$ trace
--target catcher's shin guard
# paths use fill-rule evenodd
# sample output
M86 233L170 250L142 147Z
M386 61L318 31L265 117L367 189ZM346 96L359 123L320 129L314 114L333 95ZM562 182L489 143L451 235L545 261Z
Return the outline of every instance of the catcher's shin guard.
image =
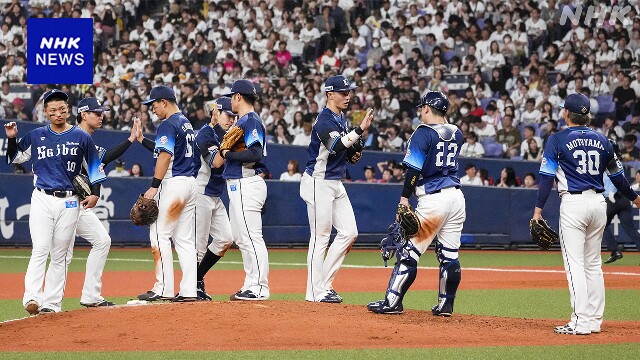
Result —
M461 266L457 256L458 250L444 247L438 241L436 244L436 252L438 260L440 264L439 269L439 287L438 304L432 309L433 315L450 316L453 311L454 300L456 295L457 290L461 280ZM453 254L446 257L445 252Z
M404 296L416 278L418 261L421 254L413 245L411 241L407 241L403 247L399 251L399 258L395 265L385 296L386 304L389 308L394 308L401 305Z

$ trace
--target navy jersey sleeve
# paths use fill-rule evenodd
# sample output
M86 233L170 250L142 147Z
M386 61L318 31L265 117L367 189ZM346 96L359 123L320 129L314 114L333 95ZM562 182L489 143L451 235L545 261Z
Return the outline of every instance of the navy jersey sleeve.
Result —
M553 133L548 139L546 144L544 148L543 156L539 173L544 175L551 176L555 176L558 168L558 161L559 155L557 143L557 136Z
M340 139L341 135L340 130L336 124L330 119L321 119L322 113L318 118L314 126L317 135L321 142L332 155L334 152L334 148L337 143Z
M429 131L425 128L418 128L411 137L408 142L407 150L403 162L404 165L415 170L421 171L426 160L427 149L430 147L430 140Z
M177 135L175 127L168 121L164 121L158 128L155 144L155 148L154 153L158 154L163 151L168 153L174 155L175 148L175 144Z
M618 176L616 175L624 174L624 168L621 162L618 158L613 149L613 147L610 142L606 141L607 142L603 142L605 149L609 155L607 161L606 172L609 177Z
M87 166L89 179L92 185L99 183L106 180L106 175L103 167L101 155L99 153L92 138L87 134L86 141L85 158Z
M207 131L201 130L196 137L195 141L198 148L202 157L207 163L210 168L213 160L219 149L220 142L217 136L214 131Z
M253 117L249 117L246 121L239 125L242 129L244 133L244 140L247 148L249 148L256 143L259 143L264 148L264 138L265 140L264 128L261 122L257 118Z

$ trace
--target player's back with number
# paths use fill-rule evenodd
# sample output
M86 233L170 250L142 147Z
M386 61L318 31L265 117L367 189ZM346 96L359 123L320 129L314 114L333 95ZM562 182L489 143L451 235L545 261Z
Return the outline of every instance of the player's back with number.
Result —
M176 113L160 124L157 131L155 151L156 155L161 151L169 152L172 156L172 161L164 179L179 176L193 176L194 172L193 152L195 137L192 125L182 113Z
M608 169L614 156L612 146L605 136L585 126L570 127L551 136L546 146L540 172L549 175L555 175L558 180L558 191L580 192L592 189L601 193L604 189L602 174ZM609 169L612 175L620 171L616 166Z
M422 178L419 185L425 184L425 190L427 193L439 190L443 188L454 187L460 185L459 178L457 174L458 168L458 157L460 149L464 141L462 134L458 128L454 125L448 124L442 124L424 125L418 127L410 139L406 155L403 162L407 166L421 172Z

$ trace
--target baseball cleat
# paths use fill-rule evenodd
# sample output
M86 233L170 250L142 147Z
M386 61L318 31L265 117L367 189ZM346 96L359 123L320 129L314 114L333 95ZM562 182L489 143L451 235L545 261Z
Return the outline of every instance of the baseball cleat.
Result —
M438 305L435 306L431 308L433 316L438 316L449 317L452 315L453 311L453 307L452 305L445 302L442 306Z
M230 300L256 301L261 301L268 300L268 297L260 296L258 296L250 290L246 290L241 292L240 291L231 296Z
M198 298L196 297L187 297L180 295L179 295L170 300L172 301L170 302L191 302L198 301Z
M623 258L623 254L619 251L614 251L616 252L612 252L611 255L604 263L608 264L616 261Z
M206 292L205 287L203 279L202 281L197 281L197 296L198 300L205 301L211 301L212 297L208 294Z
M147 291L146 293L136 296L140 300L150 301L166 300L170 300L174 298L172 297L164 297L152 291Z
M47 308L44 308L40 309L39 315L40 314L42 314L55 313L56 311L52 309Z
M89 303L91 304L83 303L79 303L83 306L88 307L107 307L114 306L117 304L106 300L104 299L96 303Z
M343 301L341 297L335 293L336 292L332 290L327 292L327 293L323 298L319 300L319 302L328 303L340 303Z
M39 305L35 300L31 300L27 302L25 306L25 310L30 314L33 315L37 315L39 312Z
M403 307L402 303L398 303L395 307L389 307L385 300L378 300L380 301L375 301L368 304L367 307L369 311L380 314L403 314Z
M592 332L590 331L578 331L572 327L569 324L562 326L557 326L554 328L554 332L559 334L580 335L588 335Z
M334 290L332 289L328 291L330 292L330 293L340 300L341 303L343 300L343 298Z

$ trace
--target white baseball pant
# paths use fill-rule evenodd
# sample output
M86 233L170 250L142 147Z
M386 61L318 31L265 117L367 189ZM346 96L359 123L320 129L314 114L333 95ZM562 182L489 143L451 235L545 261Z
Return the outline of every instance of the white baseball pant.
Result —
M591 190L578 194L564 194L561 199L560 212L560 243L569 287L571 304L573 311L569 325L579 332L599 331L602 323L605 305L605 290L601 258L601 241L606 222L606 203L602 195Z
M174 287L173 258L171 240L174 244L182 271L182 278L180 284L180 295L186 297L196 297L197 260L193 218L195 214L196 198L196 183L193 177L180 176L163 180L156 197L158 203L159 213L157 221L150 226L150 239L155 262L155 271L156 281L152 291L164 297L171 297L175 296Z
M349 199L343 184L340 180L317 179L305 173L301 179L300 196L307 204L307 208L311 234L307 259L308 270L307 287L305 299L309 301L319 301L324 298L328 291L333 290L333 282L339 269L351 247L358 235L355 216ZM332 226L336 228L337 234L330 247L329 243Z
M214 254L222 257L233 243L233 236L229 218L223 202L219 197L214 197L203 194L198 194L197 197L195 223L197 258L198 263L202 260L208 248ZM207 246L210 234L212 238L212 242Z
M266 184L262 177L257 175L251 177L239 179L227 179L227 188L230 200L229 210L233 239L241 251L244 269L246 274L244 283L241 291L249 290L259 297L270 297L268 282L269 265L268 254L262 231L262 217L261 212L267 197L267 189Z
M440 192L432 194L426 194L423 186L416 187L416 195L418 198L418 204L415 212L421 222L421 228L419 233L415 237L411 239L414 246L423 254L436 236L445 248L459 249L461 242L461 235L466 215L466 205L464 196L461 190L454 187L442 189ZM458 259L458 253L443 250L443 255L448 258L453 259Z
M34 299L43 308L47 308L57 312L61 311L61 304L66 283L68 250L73 240L79 215L80 205L77 195L64 198L58 198L35 189L32 194L29 222L30 232L32 240L32 252L25 276L25 291L23 299L23 306L29 301ZM51 260L45 276L45 267L50 254ZM66 207L72 206L75 201L75 207Z
M85 278L80 301L83 304L94 304L105 300L101 295L102 287L101 277L104 269L111 245L111 238L96 214L90 209L81 209L76 230L76 235L82 237L92 245L86 261L86 269ZM75 241L72 241L67 258L67 266L70 264L73 256L73 249Z

